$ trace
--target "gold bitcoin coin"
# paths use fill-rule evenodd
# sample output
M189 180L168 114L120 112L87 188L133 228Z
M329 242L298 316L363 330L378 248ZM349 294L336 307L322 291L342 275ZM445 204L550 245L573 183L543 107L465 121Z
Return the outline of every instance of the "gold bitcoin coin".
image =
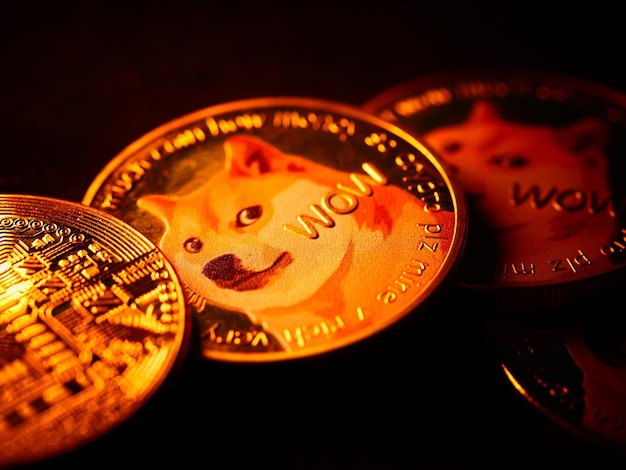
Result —
M144 233L162 249L180 273L200 332L202 353L206 358L243 362L270 361L309 356L336 349L372 335L416 309L448 278L462 251L466 230L466 206L462 195L451 182L443 164L415 138L384 121L348 105L309 98L273 97L223 103L176 119L143 136L110 161L89 187L82 202L121 218Z
M172 266L152 242L128 225L106 213L80 204L42 197L0 194L0 466L34 463L69 452L100 437L133 415L155 392L186 353L189 324L183 288Z
M452 167L452 176L460 183L467 199L471 229L462 263L457 272L458 285L506 310L571 306L592 295L609 294L623 284L626 273L626 193L623 182L626 175L626 95L602 85L579 79L536 71L507 71L483 70L458 72L420 78L391 87L363 105L364 109L419 136Z

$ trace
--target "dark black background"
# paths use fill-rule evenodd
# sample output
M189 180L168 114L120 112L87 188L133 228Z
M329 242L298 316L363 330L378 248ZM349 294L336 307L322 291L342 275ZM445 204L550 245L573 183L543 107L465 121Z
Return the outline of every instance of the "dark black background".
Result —
M263 2L226 2L172 2L166 6L141 2L112 6L106 2L17 4L2 14L0 97L0 193L27 193L80 201L93 178L112 157L137 138L161 124L182 115L218 103L245 98L282 95L317 97L359 105L394 84L423 75L470 67L519 65L588 78L626 92L626 71L623 66L626 40L623 16L599 7L550 9L540 3L517 3L499 8L464 4L421 5L417 2L342 3L296 2L279 6ZM618 455L587 443L553 423L520 396L503 375L483 325L480 306L455 303L454 295L445 293L443 302L422 318L414 318L362 345L322 357L286 363L248 365L210 362L198 358L194 343L181 369L137 415L107 435L74 452L34 466L60 465L69 468L166 465L208 468L410 468L443 469L488 468L544 468L614 464Z

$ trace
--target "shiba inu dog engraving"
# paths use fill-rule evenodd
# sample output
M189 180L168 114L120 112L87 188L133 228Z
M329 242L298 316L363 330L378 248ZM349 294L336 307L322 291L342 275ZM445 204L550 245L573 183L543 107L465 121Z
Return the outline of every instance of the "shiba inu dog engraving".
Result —
M498 72L486 70L427 77L401 84L378 95L364 105L364 109L416 133L451 166L451 171L465 192L472 226L465 255L457 273L458 284L476 292L487 293L497 306L512 308L566 306L586 297L589 292L607 292L624 280L626 244L624 161L626 96L595 83L546 73L516 71Z
M148 134L113 159L88 189L84 202L123 218L156 242L177 269L187 288L189 300L199 325L203 354L208 358L236 361L270 361L313 355L353 343L376 332L414 310L452 273L464 245L466 225L465 201L448 178L443 165L421 142L386 122L347 105L305 98L262 98L218 105L180 118Z

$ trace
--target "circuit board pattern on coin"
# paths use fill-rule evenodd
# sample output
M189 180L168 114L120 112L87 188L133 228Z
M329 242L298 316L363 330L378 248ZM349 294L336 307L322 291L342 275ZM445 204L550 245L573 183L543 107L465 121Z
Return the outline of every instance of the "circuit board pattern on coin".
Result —
M0 195L0 465L34 462L68 452L101 436L128 418L155 392L182 356L188 334L184 293L174 270L158 249L138 232L107 214L80 204L32 196Z

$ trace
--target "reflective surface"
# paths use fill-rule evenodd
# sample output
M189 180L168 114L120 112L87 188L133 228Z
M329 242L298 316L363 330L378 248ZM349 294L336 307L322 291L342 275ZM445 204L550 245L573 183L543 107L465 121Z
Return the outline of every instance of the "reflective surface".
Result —
M83 202L129 222L160 246L182 275L200 330L203 354L207 357L235 361L268 361L315 355L371 336L416 309L447 279L461 255L466 233L466 205L439 161L421 143L395 127L348 105L308 98L288 97L236 101L204 109L165 124L128 146L104 168L87 191Z
M186 351L188 326L183 290L173 269L153 244L128 226L107 214L76 203L41 197L17 195L0 195L0 466L33 463L71 451L100 437L133 415L158 389Z
M415 132L453 167L453 175L463 187L470 208L472 227L467 254L459 271L458 282L469 289L487 292L505 309L572 305L600 288L609 294L624 278L626 224L624 220L625 196L623 183L626 173L623 156L626 151L626 96L613 89L576 78L536 71L469 71L420 78L383 92L364 105L365 109Z
M102 6L95 15L85 15L85 9L50 2L33 5L13 2L8 26L0 30L4 69L0 103L3 152L0 186L4 191L34 192L79 201L100 169L129 143L160 124L200 108L229 100L286 93L343 100L357 105L403 80L467 66L521 64L571 73L624 89L626 68L620 67L619 46L626 38L622 15L605 5L589 4L577 10L542 4L542 8L520 7L511 15L504 9L482 9L473 4L398 2L367 6L345 3L280 5L202 2L184 2L165 8L140 2ZM302 360L248 365L189 359L174 385L122 426L88 446L53 461L34 466L32 470L91 467L97 462L105 467L161 468L164 462L199 462L208 467L223 457L240 467L307 468L505 468L513 470L569 468L624 468L625 460L570 438L568 427L552 425L513 388L493 354L475 309L455 295L445 295L445 306L412 327L386 329L368 351L347 349Z

